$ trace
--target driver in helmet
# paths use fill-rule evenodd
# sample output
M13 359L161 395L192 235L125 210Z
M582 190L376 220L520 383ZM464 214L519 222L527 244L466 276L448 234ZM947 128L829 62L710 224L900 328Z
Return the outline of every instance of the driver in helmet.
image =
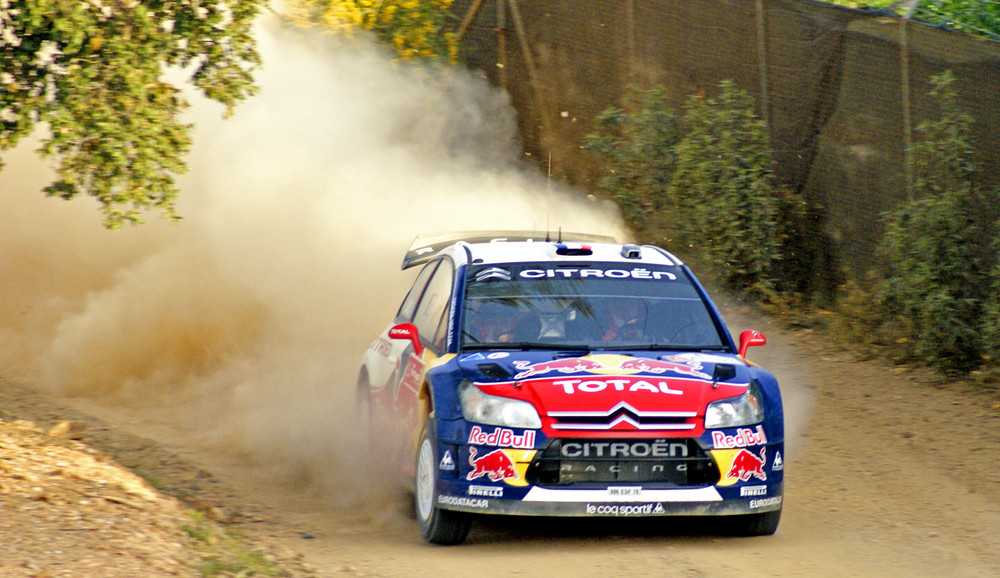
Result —
M646 317L646 308L643 300L638 298L624 297L611 300L609 308L606 313L606 323L607 329L602 337L602 341L623 340L635 340L643 337Z
M502 305L488 303L481 306L473 317L472 322L474 329L474 335L482 342L494 342L505 343L513 340L517 324L516 317L511 309Z

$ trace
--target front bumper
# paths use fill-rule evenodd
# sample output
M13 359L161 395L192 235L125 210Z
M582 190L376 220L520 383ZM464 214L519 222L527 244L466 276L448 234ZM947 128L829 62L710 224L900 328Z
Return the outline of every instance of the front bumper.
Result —
M782 483L770 484L759 496L730 499L724 499L716 487L672 489L649 489L626 486L600 489L552 489L530 486L522 497L504 496L507 488L460 483L443 482L439 484L438 508L484 514L555 516L593 516L614 517L738 515L763 513L780 509L782 504Z
M440 461L437 483L437 506L442 509L485 514L628 517L645 516L703 516L756 514L781 510L783 498L783 440L769 440L758 427L758 435L749 436L747 428L724 430L713 443L713 432L706 432L702 438L543 438L532 430L485 429L474 425L469 431L446 432L439 444Z

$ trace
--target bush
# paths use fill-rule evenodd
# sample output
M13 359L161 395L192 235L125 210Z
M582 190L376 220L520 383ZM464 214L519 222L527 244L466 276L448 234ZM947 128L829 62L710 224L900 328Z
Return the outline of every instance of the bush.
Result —
M984 367L987 377L995 381L1000 380L1000 262L993 264L993 268L990 278L990 287L984 307L985 311L985 317L983 325L983 353ZM995 256L1000 255L1000 220L994 226L994 237L991 254Z
M616 201L629 225L635 230L642 231L648 226L651 215L670 208L666 195L674 162L674 148L678 139L676 115L668 105L665 93L659 89L644 91L631 86L624 108L608 108L596 118L597 131L584 137L583 148L602 157L601 173L596 184L598 189L603 191Z
M971 118L958 108L956 92L950 86L954 79L949 71L933 78L931 95L938 102L941 112L940 120L923 122L916 130L923 136L914 146L915 192L917 198L884 215L886 234L882 247L888 259L889 269L881 293L880 306L897 321L901 335L907 338L912 356L947 374L965 373L978 367L982 359L986 287L988 283L982 256L988 254L982 244L991 236L978 225L974 205L978 192L972 179L977 170L972 160Z
M976 256L975 232L962 191L947 191L938 196L931 196L907 203L886 216L886 236L884 246L890 261L890 272L885 282L882 302L886 311L900 319L899 332L913 343L912 354L946 373L968 372L979 365L982 345L980 336L983 308L981 289L985 280L980 272L980 263Z
M798 193L774 187L766 124L753 114L753 98L736 88L730 80L721 82L719 98L690 97L681 120L669 106L665 92L658 87L644 92L633 87L624 108L607 109L597 118L597 132L585 137L583 148L602 156L603 170L596 187L617 201L627 222L642 237L665 238L673 250L691 251L719 273L724 283L735 289L750 289L768 295L778 286L791 286L795 283L775 283L775 267L780 261L785 240L802 240L802 231L792 231L792 223L804 218L807 208Z
M766 123L755 116L753 98L727 80L721 83L719 99L695 95L688 98L681 124L682 138L675 147L676 161L667 197L682 217L679 221L687 224L686 233L699 240L701 256L722 272L727 285L737 289L756 289L769 292L773 287L773 265L780 255L781 231L777 222L781 208L773 183L772 162L768 143Z

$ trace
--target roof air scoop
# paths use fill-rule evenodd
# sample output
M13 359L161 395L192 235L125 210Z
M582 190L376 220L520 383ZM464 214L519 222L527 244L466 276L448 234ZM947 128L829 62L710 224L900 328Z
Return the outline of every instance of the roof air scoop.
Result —
M641 248L637 245L630 244L622 245L621 254L622 257L628 259L640 259Z

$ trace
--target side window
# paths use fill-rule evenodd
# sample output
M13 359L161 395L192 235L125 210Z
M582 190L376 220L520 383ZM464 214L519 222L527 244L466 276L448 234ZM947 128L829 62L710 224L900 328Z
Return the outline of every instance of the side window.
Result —
M395 318L395 322L399 323L411 321L417 304L419 301L429 278L439 263L439 261L435 261L428 264L421 270L402 304Z
M450 303L454 275L453 268L448 264L443 264L437 270L428 283L414 315L413 322L424 339L435 342L435 337L444 314Z

